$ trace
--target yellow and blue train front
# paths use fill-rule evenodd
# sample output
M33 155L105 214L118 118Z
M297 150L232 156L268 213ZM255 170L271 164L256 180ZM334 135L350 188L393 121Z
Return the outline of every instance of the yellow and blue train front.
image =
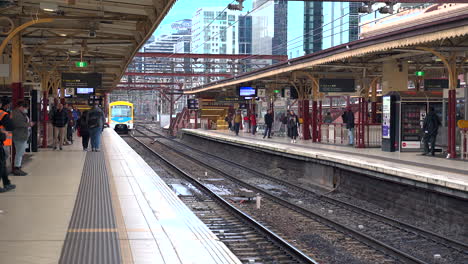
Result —
M128 129L133 129L133 122L132 117L111 117L110 127L113 129L115 129L116 126L121 125L126 125Z

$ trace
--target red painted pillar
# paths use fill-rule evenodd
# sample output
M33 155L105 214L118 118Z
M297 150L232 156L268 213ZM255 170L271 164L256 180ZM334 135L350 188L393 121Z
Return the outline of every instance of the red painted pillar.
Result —
M318 133L317 129L319 121L319 116L317 106L317 101L313 101L312 104L312 141L314 142L318 142Z
M322 135L321 134L321 126L323 122L323 116L322 105L322 101L323 100L319 101L319 111L318 109L319 114L319 118L317 128L318 134L318 138L317 142L321 142Z
M448 154L449 154L451 159L455 159L457 155L456 150L456 90L454 89L450 89L449 91L448 106Z
M310 131L310 127L309 108L309 100L299 100L298 104L299 108L299 114L303 121L302 128L303 138L304 140L308 140L311 139Z
M16 103L24 98L24 88L22 85L22 83L18 82L20 83L12 83L12 107L13 109L16 105Z
M365 147L364 140L364 128L365 106L365 102L364 98L360 97L359 100L359 110L358 117L357 136L357 147L359 148L363 148Z
M371 123L378 123L377 120L377 102L371 102Z
M43 128L43 135L42 146L43 148L47 148L48 146L48 141L47 124L49 120L48 116L49 117L47 109L48 103L48 95L46 91L43 92L42 106L42 110L43 120L42 124Z

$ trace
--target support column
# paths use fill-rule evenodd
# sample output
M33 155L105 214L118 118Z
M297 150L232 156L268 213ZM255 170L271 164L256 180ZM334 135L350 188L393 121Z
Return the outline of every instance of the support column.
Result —
M317 131L319 115L318 112L318 108L317 101L315 100L313 100L312 105L312 141L314 142L318 142L318 131Z
M322 103L322 99L320 99L319 103L319 107L318 111L319 115L317 129L318 134L318 138L317 142L321 142L322 135L321 134L321 125L323 122L323 116ZM331 105L330 103L330 107L331 109Z
M48 96L47 87L44 92L43 90L42 109L42 113L43 119L42 117L43 122L42 123L43 131L42 148L47 148L48 146L48 135L47 131L48 127L47 125L49 120L48 111L47 113L48 100Z
M24 89L22 85L23 69L23 55L21 45L21 35L15 35L12 40L11 68L12 102L13 108L18 101L24 98Z

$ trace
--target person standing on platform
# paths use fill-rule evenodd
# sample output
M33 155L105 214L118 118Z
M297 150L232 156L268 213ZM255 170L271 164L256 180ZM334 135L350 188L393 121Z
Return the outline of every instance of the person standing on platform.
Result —
M441 123L433 107L430 107L429 111L426 116L423 122L424 139L424 151L423 155L425 155L429 154L429 141L431 144L431 155L434 156L435 154L435 149L436 139L438 132L438 128L441 124Z
M66 140L67 144L73 144L73 130L74 124L73 109L70 104L66 104L64 110L66 111L68 118L68 122L66 128Z
M100 142L101 134L103 130L105 121L105 119L103 111L99 108L97 104L95 104L93 108L87 114L87 122L91 139L91 143L92 151L95 152L99 152L100 150Z
M240 127L242 121L242 117L241 112L240 110L237 110L234 116L234 130L236 134L236 136L238 136Z
M288 134L288 135L291 139L291 143L296 143L296 141L298 134L299 119L298 117L293 110L290 110L290 113L287 120Z
M250 115L248 111L247 114L244 116L243 121L244 132L245 132L249 133L250 131Z
M225 120L228 124L228 128L231 132L232 128L232 118L230 114L228 113L225 118Z
M333 120L330 112L327 112L326 116L324 118L323 123L327 123L328 124L333 122Z
M72 110L73 122L74 120L73 125L73 131L77 130L76 129L77 124L77 120L80 118L80 114L79 110L72 106L71 108Z
M52 122L54 129L54 148L52 149L56 150L57 148L57 140L59 143L59 149L62 150L64 139L66 132L66 127L68 123L68 115L66 110L64 109L63 104L59 103L58 102L57 108L52 116Z
M25 176L28 174L21 169L23 156L27 147L27 145L30 133L30 127L34 126L34 122L30 122L27 114L28 112L28 104L22 100L16 103L16 107L12 113L12 121L15 128L13 131L13 142L15 147L16 153L14 163L14 168L12 173L17 176Z
M3 184L3 188L0 188L0 192L4 192L15 189L17 185L11 184L11 183L8 177L7 167L6 166L7 154L4 147L12 147L12 135L10 131L14 131L14 126L10 118L8 111L11 101L7 96L2 96L1 101L2 105L0 109L0 173L2 180Z
M251 127L251 131L252 135L255 135L256 134L257 124L256 115L255 113L251 113L250 120Z
M266 125L264 134L263 138L265 138L268 134L268 138L271 138L271 133L273 121L274 121L273 118L272 110L270 109L268 109L268 110L264 117L265 125Z
M78 133L82 138L82 142L83 150L87 152L88 148L90 136L89 130L87 122L87 117L88 111L84 111L80 118L77 121L76 125Z
M348 106L343 118L343 123L345 123L348 131L349 145L354 145L354 133L355 121L354 114L350 106Z

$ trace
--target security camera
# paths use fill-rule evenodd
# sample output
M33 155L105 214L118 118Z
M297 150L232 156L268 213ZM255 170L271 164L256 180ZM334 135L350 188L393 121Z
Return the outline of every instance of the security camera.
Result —
M96 36L96 32L94 30L90 30L92 31L89 31L88 36L91 38L95 38Z

